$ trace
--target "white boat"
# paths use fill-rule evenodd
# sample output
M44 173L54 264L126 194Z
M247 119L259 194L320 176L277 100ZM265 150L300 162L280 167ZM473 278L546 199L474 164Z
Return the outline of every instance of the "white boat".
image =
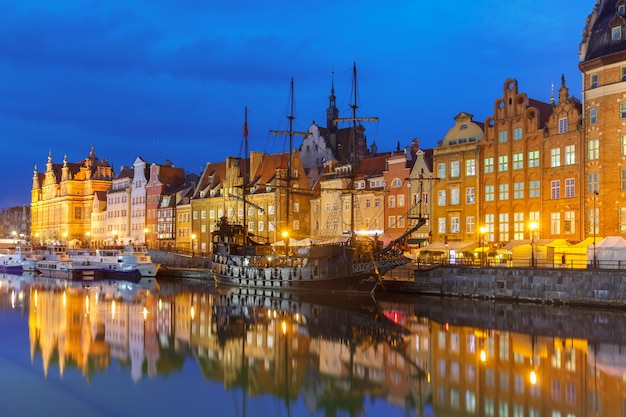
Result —
M160 269L160 264L153 263L145 245L128 245L123 247L110 247L92 250L90 249L79 249L68 251L69 258L72 264L75 269L92 269L99 272L103 277L107 277L123 275L142 277L155 277Z
M0 273L19 274L24 271L24 257L18 252L13 249L0 249Z
M96 278L96 274L93 268L88 268L84 265L76 264L70 259L65 246L56 246L50 246L43 251L40 251L38 257L34 261L36 271L44 277L70 279L68 280L79 279L92 280Z

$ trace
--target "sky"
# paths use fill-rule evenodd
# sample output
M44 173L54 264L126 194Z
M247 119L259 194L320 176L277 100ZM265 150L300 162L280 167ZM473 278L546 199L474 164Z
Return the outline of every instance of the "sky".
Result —
M244 156L243 123L247 107L249 150L270 153L288 151L288 138L269 131L289 129L290 83L294 79L295 131L306 131L314 120L323 127L333 76L340 117L350 117L353 100L353 64L357 66L358 117L379 117L378 123L365 122L368 146L375 142L379 151L391 151L418 138L422 149L433 148L455 124L453 118L461 112L471 113L478 122L493 114L494 102L503 95L505 80L515 77L520 91L535 99L549 103L552 83L557 91L564 73L571 95L580 98L581 75L578 69L578 50L585 22L596 0L513 0L505 1L345 0L312 2L275 0L258 1L156 0L0 0L0 172L6 184L0 198L0 209L29 203L34 168L43 173L49 153L55 163L83 161L93 146L99 159L107 158L117 172L138 158L161 164L167 160L191 173L200 174L207 162L221 162L228 156ZM299 146L302 138L296 137L294 145Z

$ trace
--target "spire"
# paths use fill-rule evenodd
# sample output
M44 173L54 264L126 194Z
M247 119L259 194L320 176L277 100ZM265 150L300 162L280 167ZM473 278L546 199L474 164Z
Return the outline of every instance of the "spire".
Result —
M331 92L329 98L329 106L326 111L327 120L326 125L327 129L334 133L337 129L337 119L339 114L338 110L336 106L336 99L334 89L334 71L332 72L331 87Z
M560 102L564 102L568 100L569 96L569 90L566 86L565 78L564 74L562 74L561 81L561 87L559 90L559 100Z

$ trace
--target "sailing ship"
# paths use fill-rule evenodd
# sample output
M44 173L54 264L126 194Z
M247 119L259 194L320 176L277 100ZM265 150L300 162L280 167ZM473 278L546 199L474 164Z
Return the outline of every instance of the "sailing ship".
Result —
M288 239L284 243L284 250L278 252L272 244L261 242L247 231L245 216L247 211L245 198L248 185L248 171L245 167L243 188L244 216L243 224L230 223L225 216L221 218L211 236L213 249L212 268L213 277L218 285L279 290L307 290L341 292L375 292L382 280L382 276L387 272L410 261L399 247L406 237L425 223L426 219L420 219L401 236L385 245L375 237L358 236L355 232L353 212L351 216L351 232L349 238L325 243L320 242L301 247L290 253ZM289 195L293 154L293 108L293 78L291 84L291 112L289 116L289 133L290 150L287 171L286 215L288 220L290 208ZM354 101L352 118L353 124L352 138L354 147L351 180L352 185L357 172L356 133L356 111L357 107L356 88L356 64L354 70ZM354 212L354 187L348 190L351 200L351 207ZM247 110L244 125L244 137L247 151Z

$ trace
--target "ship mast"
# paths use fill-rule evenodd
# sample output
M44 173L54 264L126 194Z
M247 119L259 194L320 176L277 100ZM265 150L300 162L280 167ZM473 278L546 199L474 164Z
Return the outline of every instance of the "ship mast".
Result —
M378 122L378 117L357 117L358 101L357 78L356 62L354 62L353 69L353 79L354 101L350 106L352 110L352 117L348 118L340 118L336 119L337 122L344 121L352 121L352 162L351 160L352 168L352 182L350 202L351 208L351 217L350 221L351 237L354 238L355 232L354 198L354 180L357 174L358 168L357 139L357 121L367 121Z
M287 163L286 188L286 198L285 221L285 229L289 229L289 224L291 205L290 197L292 173L293 155L293 139L294 135L303 136L307 136L309 132L297 132L293 131L293 122L295 119L295 105L294 82L293 76L290 83L290 114L286 116L289 121L289 131L282 131L270 130L270 133L277 135L289 135L289 155Z
M247 105L244 112L244 124L243 128L244 146L244 150L243 167L244 173L242 193L243 207L243 218L244 240L244 245L247 244L248 230L247 220L247 216L246 197L249 185L249 171L248 167L249 159L248 137L247 116Z

